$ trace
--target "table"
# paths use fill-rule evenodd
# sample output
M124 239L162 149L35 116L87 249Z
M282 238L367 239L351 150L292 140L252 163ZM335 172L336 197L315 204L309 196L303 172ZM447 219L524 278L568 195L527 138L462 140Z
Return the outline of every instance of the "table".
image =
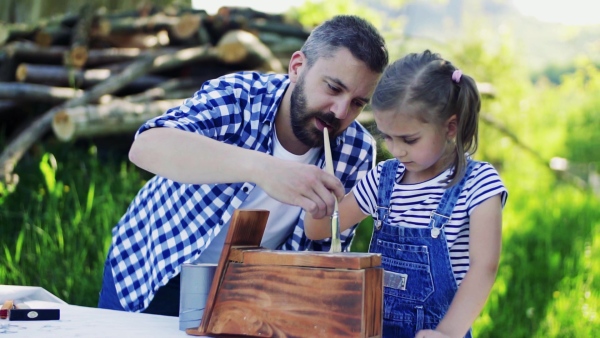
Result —
M63 301L42 288L26 286L0 285L0 306L6 300L12 299L33 309L60 309L60 320L46 321L8 321L8 319L0 319L0 335L9 333L11 337L59 337L63 338L72 337L146 337L193 337L180 330L178 317L126 312L71 305Z

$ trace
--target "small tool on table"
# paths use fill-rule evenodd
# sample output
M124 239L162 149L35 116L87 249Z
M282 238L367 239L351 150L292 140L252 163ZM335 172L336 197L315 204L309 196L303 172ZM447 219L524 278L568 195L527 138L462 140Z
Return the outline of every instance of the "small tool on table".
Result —
M341 241L340 236L339 217L337 197L333 196L335 197L335 202L334 211L331 218L331 225L332 235L330 252L336 253L337 252L341 252ZM334 169L329 138L329 133L326 127L323 129L324 135L325 166L326 171L332 175L334 175Z
M60 320L60 309L31 309L24 305L17 306L13 300L6 300L2 306L0 310L0 319L7 319L10 321L21 321L44 320Z

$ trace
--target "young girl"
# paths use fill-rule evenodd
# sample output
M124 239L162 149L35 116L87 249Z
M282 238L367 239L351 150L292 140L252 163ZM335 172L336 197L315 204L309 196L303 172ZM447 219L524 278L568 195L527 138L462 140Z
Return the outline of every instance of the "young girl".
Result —
M341 232L372 214L374 226L369 252L381 253L384 272L384 304L383 337L471 337L470 327L482 309L495 279L501 248L501 212L506 200L507 192L496 170L489 163L473 161L470 156L476 149L480 100L475 81L438 55L427 51L420 54L410 54L390 65L384 73L373 94L372 105L375 121L394 159L381 162L338 203ZM307 213L304 229L311 240L331 237L330 219L314 219Z

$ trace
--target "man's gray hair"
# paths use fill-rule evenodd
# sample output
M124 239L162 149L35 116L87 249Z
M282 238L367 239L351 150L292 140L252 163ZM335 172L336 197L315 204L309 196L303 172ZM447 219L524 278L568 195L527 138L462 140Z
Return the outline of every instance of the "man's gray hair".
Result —
M373 71L379 73L383 72L388 63L388 55L384 39L373 25L367 21L357 16L351 15L340 15L324 22L313 30L301 49L307 59L307 63L310 68L320 57L329 58L341 47L348 49L355 58L363 62Z

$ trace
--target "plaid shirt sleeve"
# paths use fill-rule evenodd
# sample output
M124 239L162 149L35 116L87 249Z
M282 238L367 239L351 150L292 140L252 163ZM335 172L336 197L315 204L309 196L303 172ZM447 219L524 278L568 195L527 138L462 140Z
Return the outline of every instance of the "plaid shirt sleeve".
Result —
M248 102L247 89L248 84L243 82L237 73L205 82L199 91L195 93L193 97L185 100L181 106L170 109L164 114L148 121L137 130L136 137L141 133L151 128L158 127L168 127L198 133L211 138L223 141L237 134L236 127L241 126L243 117L241 113ZM235 90L240 87L246 90Z

